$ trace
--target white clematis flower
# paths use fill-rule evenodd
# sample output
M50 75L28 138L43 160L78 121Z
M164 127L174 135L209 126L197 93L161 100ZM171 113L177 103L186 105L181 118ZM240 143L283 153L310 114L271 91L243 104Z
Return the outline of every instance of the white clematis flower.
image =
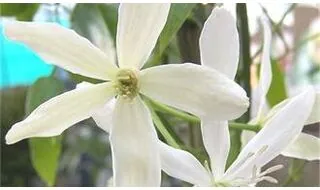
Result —
M157 141L157 136L149 111L139 95L143 94L155 100L198 116L202 119L208 117L208 113L213 114L218 120L225 120L237 118L246 111L248 104L248 99L244 90L230 79L216 70L203 66L188 63L184 64L171 64L140 70L149 57L166 22L170 6L169 4L121 4L119 8L116 45L118 67L114 60L114 56L101 51L84 38L78 35L74 31L49 23L12 22L5 24L5 34L11 39L26 44L48 62L75 73L106 81L99 84L84 86L57 96L42 104L24 120L14 125L6 136L6 143L11 144L30 137L46 137L58 135L74 124L92 116L100 127L110 133L110 141L112 150L114 179L114 186L160 186L160 160ZM105 107L116 96L114 111L103 113ZM108 127L104 126L108 121L113 123ZM105 113L107 120L100 119ZM108 115L112 114L112 120Z
M246 145L232 165L225 171L225 166L230 146L230 139L227 121L219 120L207 117L202 121L202 130L203 142L210 159L210 170L207 165L203 166L194 156L185 151L173 148L159 141L162 169L169 175L188 182L197 186L251 186L261 181L265 180L274 183L278 180L266 175L272 172L281 169L282 165L274 166L261 172L261 168L275 157L293 140L298 136L302 129L303 120L307 118L311 111L315 95L312 88L298 96L288 100L288 103L282 107L271 117L260 132ZM203 54L201 54L203 63L210 67L222 71L233 80L237 66L229 59L239 52L235 18L230 13L223 9L214 9L204 26L201 36L200 45L202 53L204 48L209 47L213 47L212 53L215 50L231 56L218 57L226 64L222 67L216 62L209 62L205 63ZM265 40L264 55L268 55L269 47L271 38L265 35ZM222 46L214 43L217 35L220 43L226 45ZM216 55L210 53L206 56L214 60ZM304 110L302 114L295 110ZM311 100L305 104L305 99ZM219 25L219 30L216 29ZM230 69L223 69L228 67Z
M315 91L311 88L297 96L288 100L287 104L280 108L278 112L271 117L266 123L264 127L253 137L240 153L237 158L225 172L225 165L213 165L212 161L216 160L211 156L227 158L229 146L219 154L214 155L210 154L209 148L219 146L226 147L226 144L229 145L229 138L219 138L221 144L217 145L214 144L214 139L203 138L205 146L210 158L211 169L207 166L202 166L200 162L192 155L185 151L173 148L159 141L162 169L169 175L188 182L197 186L253 186L262 181L266 181L277 184L277 180L269 176L269 174L282 168L282 165L277 165L261 171L262 167L282 152L302 131L304 120L306 120L311 112L315 97ZM296 110L304 110L301 112ZM306 102L306 99L311 100Z
M287 104L289 100L287 99L281 102L275 106L268 112L268 108L266 96L270 87L272 79L272 73L270 57L271 37L271 32L267 24L263 21L264 33L264 43L262 57L261 59L260 76L259 82L257 88L255 89L258 95L258 111L253 110L252 115L254 116L250 124L260 124L263 128L267 120L274 115L283 106ZM282 155L301 159L310 160L320 160L320 138L305 133L301 133L298 138L283 151ZM312 111L307 119L303 121L303 125L306 125L318 122L320 121L320 91L316 89L316 99L313 106ZM243 131L241 139L242 143L242 146L246 145L249 141L255 134L255 132L249 131ZM309 101L307 98L305 101Z

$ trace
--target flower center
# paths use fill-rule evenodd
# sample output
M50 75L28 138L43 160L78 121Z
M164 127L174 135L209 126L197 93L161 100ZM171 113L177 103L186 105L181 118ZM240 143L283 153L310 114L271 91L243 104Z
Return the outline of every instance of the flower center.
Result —
M116 74L115 88L118 94L119 95L123 97L128 99L132 99L137 95L139 91L138 78L137 74L138 74L135 70L129 69L122 69Z

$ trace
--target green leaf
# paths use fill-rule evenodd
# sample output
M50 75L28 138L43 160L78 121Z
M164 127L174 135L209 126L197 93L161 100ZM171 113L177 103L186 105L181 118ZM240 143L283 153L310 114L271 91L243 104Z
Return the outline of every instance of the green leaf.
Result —
M158 44L157 44L159 48L159 52L163 52L164 50L168 45L171 40L178 31L182 25L188 17L195 6L197 4L180 4L174 3L176 4L171 4L171 6L167 21L165 26L159 38Z
M115 10L114 6L110 5L98 4L77 4L74 9L71 16L71 25L74 30L79 34L86 38L90 41L97 47L107 54L110 58L111 56L114 61L116 58L115 48L114 41L115 43L114 37L111 33L109 29L110 24L113 32L115 25L114 27L113 19L111 22L111 17L118 17L113 11L112 14L107 17L106 14L111 12L105 9ZM78 83L84 81L95 83L102 82L98 80L71 73L70 74L73 80Z
M272 60L271 62L272 74L272 80L271 85L267 94L267 99L270 106L272 107L279 103L285 99L287 98L287 94L285 86L285 80L284 75L280 68L279 64L276 60Z
M98 4L98 7L103 17L105 22L108 27L112 37L113 37L114 41L116 38L117 27L118 17L118 4L111 4L107 3L109 4Z
M29 146L31 153L31 160L34 168L43 181L47 183L48 186L54 186L56 178L57 168L58 170L59 159L61 151L62 146L61 145L62 140L62 136L57 136L59 137L37 138L33 138L29 139Z
M39 7L39 4L37 3L1 3L0 6L0 15L3 16L12 16L16 17L17 20L24 21L32 21L34 15L37 11Z
M171 41L177 33L178 31L191 13L196 4L186 3L188 4L172 3L171 6L166 24L160 35L153 53L153 56L146 65L146 67L158 64L164 51L168 46Z
M62 138L60 135L59 137L41 138L33 138L29 139L29 146L31 153L31 160L34 168L42 180L47 183L48 186L53 186L55 182L56 176L61 150L61 142ZM26 114L28 115L37 107L41 104L64 91L64 86L62 82L52 77L45 77L37 80L28 90L26 100Z
M16 4L12 3L14 4L8 3L1 3L0 5L0 9L1 13L0 11L1 16L15 16L20 13L24 11L26 8L28 4Z

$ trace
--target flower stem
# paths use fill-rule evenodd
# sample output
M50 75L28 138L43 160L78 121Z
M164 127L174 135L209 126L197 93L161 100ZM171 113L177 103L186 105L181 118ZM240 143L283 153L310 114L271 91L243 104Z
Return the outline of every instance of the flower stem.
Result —
M240 50L239 67L241 75L238 76L237 80L239 84L243 87L246 92L250 100L250 97L251 93L250 80L250 67L251 63L250 48L250 39L249 28L248 23L247 8L245 3L238 3L236 6L237 20L240 42ZM248 122L250 118L250 108L251 110L250 106L247 111L239 120L242 122Z
M150 106L150 101L145 101L145 102L148 106L151 113L152 118L154 123L156 127L165 139L170 146L181 149L180 145L179 145L175 139L170 133L162 122L160 118L153 108L151 104Z
M150 100L151 106L157 111L165 113L169 113L177 117L192 123L199 123L201 122L199 118L195 116L189 114L170 107L154 101L152 100ZM258 125L252 125L240 123L233 122L229 122L229 127L234 129L243 130L247 130L257 132L260 130L260 126Z
M151 101L152 107L156 110L165 113L169 113L175 116L192 123L200 123L200 119L187 113L183 112L180 111L174 108L172 108L163 104L156 102L152 100Z

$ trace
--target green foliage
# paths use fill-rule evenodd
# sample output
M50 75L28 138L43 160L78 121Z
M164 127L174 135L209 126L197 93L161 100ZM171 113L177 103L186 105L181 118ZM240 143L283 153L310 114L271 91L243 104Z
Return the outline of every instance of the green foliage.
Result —
M0 6L0 15L3 16L12 16L16 17L17 20L24 21L30 21L32 20L34 15L37 11L39 7L39 4L37 3L1 3Z
M62 138L60 135L59 137L41 138L33 138L29 139L29 146L31 155L31 159L33 166L42 180L46 182L49 186L53 186L55 182L56 174L58 166L61 149L61 142ZM64 86L62 82L52 77L45 77L37 80L29 89L27 93L26 104L26 114L28 115L37 107L41 104L64 91Z
M272 107L276 105L287 98L288 97L287 95L285 81L285 77L283 72L280 67L280 65L278 61L274 59L271 59L271 65L272 79L270 87L268 92L266 96L267 98L268 104L269 102L270 107ZM259 78L260 76L260 68L261 64L258 64L257 74Z
M31 157L31 160L34 168L37 172L41 179L46 182L48 186L52 186L55 184L56 174L58 168L59 160L60 155L62 146L61 145L62 140L62 136L57 136L59 137L37 138L33 138L29 139L29 145Z
M116 38L117 27L118 17L118 4L97 4L97 6L101 13L103 17L104 21L108 27L112 37L113 37L114 41Z
M191 13L196 4L185 4L173 3L175 4L171 4L171 6L167 21L165 26L160 35L153 53L152 59L148 60L150 61L144 66L147 67L159 64L159 62L164 51L168 46L169 44L183 24L187 19Z
M180 4L174 3L176 4L172 4L170 10L166 24L159 38L157 45L159 53L161 54L168 45L174 36L178 31L186 20L195 6L197 4Z
M0 105L1 109L0 113L1 133L0 132L1 140L0 147L1 153L1 168L1 186L13 186L17 187L26 186L29 184L29 179L36 175L29 158L28 144L27 141L21 141L17 143L12 145L8 145L4 143L5 136L12 125L18 121L23 120L25 113L24 111L27 87L16 87L12 88L6 88L0 90Z
M273 59L271 63L272 73L272 80L271 85L267 94L267 100L270 106L271 108L285 99L287 98L287 94L285 86L285 80L284 75L280 68L278 61L274 60Z

